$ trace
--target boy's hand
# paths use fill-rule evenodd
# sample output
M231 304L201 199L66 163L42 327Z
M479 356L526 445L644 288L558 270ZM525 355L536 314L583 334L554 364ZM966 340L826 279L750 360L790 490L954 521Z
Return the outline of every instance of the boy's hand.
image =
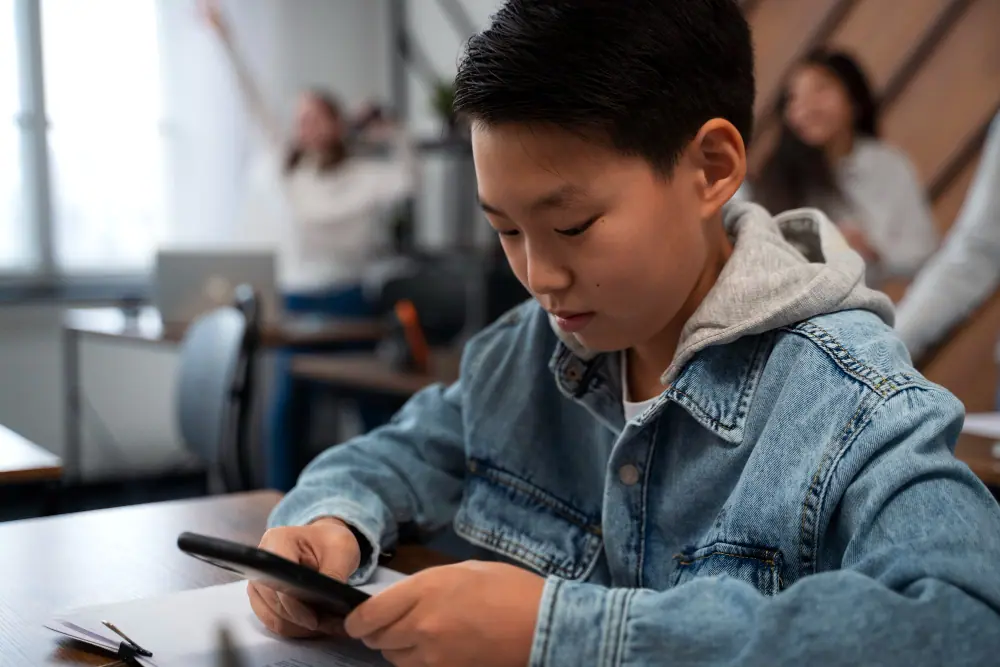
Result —
M352 531L340 519L322 518L306 526L277 528L267 531L262 538L259 548L311 568L340 581L346 581L360 565L360 547ZM320 619L313 610L291 596L277 591L263 583L252 581L248 583L248 593L253 611L269 630L286 637L302 637L336 633L341 623L340 619Z
M378 650L397 667L432 666L522 667L528 664L545 579L539 576L510 565L469 561L464 563L429 569L396 584L363 604L346 619L345 628L349 635Z

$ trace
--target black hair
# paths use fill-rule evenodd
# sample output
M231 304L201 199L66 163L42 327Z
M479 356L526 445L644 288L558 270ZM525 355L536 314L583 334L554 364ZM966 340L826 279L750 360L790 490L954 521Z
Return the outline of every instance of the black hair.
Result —
M318 166L321 171L330 170L340 165L348 156L347 146L342 139L333 143L326 148L319 157ZM342 108L338 100L330 93L318 88L307 89L306 94L313 98L331 117L339 119L342 115ZM284 166L285 173L289 173L295 170L300 164L306 153L305 148L295 141L286 152Z
M752 131L754 92L753 57L749 27L735 0L508 0L493 16L489 27L468 40L455 81L455 113L475 124L533 123L553 125L606 141L622 153L641 157L668 176L684 148L707 120L718 117L729 120L748 142Z
M802 141L788 125L784 118L788 100L787 83L779 101L778 111L782 119L781 133L777 145L763 166L760 178L754 189L755 199L771 211L776 212L813 204L815 197L825 195L842 196L833 168L821 147L811 146ZM808 54L798 66L818 66L831 73L844 86L853 107L853 131L856 136L877 137L878 104L865 74L855 59L846 53L818 50Z

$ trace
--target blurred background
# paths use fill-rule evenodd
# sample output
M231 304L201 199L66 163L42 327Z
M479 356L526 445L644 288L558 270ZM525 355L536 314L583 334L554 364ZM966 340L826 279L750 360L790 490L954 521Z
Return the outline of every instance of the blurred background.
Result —
M433 381L454 379L460 342L526 296L509 272L476 205L475 177L465 130L449 116L450 84L463 40L486 25L499 0L242 0L220 4L178 0L0 0L0 501L0 520L264 486L286 488L315 451L382 422L413 392ZM762 177L782 133L789 83L810 53L822 48L849 53L862 69L879 104L879 140L905 154L931 214L935 250L956 219L979 166L990 122L1000 109L1000 0L742 0L755 37L758 87L756 132L750 144L751 183ZM994 411L997 383L994 349L1000 330L1000 298L992 288L918 358L922 371L960 396L970 412ZM917 270L879 282L892 298L901 300ZM303 258L315 269L308 277L289 268ZM360 305L344 306L347 290L360 290ZM366 200L348 201L362 182Z

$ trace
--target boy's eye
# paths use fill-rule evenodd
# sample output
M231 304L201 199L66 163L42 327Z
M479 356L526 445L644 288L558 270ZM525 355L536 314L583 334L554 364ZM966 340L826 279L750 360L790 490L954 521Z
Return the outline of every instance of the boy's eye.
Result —
M511 237L519 235L519 230L513 229L515 230L495 230L498 235L503 236Z
M581 235L600 219L601 216L596 216L576 226L566 229L557 229L556 232L562 235L571 237Z

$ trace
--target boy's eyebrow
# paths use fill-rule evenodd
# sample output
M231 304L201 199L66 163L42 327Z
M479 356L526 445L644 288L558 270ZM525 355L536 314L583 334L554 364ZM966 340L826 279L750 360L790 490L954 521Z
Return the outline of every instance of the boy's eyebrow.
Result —
M565 208L580 198L582 191L578 186L567 183L538 198L527 207L533 212L538 212L543 210ZM484 212L494 215L505 217L510 217L497 207L487 202L480 195L479 200L480 206Z

